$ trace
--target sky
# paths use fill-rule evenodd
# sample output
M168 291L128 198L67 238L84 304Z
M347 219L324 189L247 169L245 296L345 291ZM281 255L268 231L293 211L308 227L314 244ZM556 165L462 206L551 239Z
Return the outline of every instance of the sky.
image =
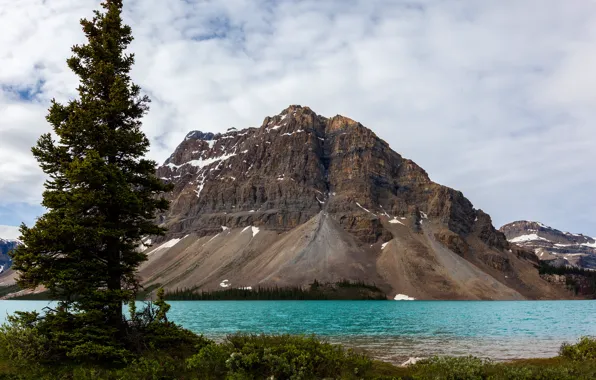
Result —
M558 0L359 0L267 0L125 0L124 20L132 26L135 40L130 47L137 60L131 76L153 100L143 128L152 142L150 157L162 163L191 130L218 132L260 126L265 116L277 114L291 104L307 106L323 116L345 115L360 122L389 143L394 150L422 166L434 181L460 190L478 207L491 215L496 226L520 219L539 221L559 229L596 236L596 52L596 1L580 0L571 3ZM29 151L41 134L51 130L45 117L51 98L64 102L76 96L77 77L65 66L72 44L85 42L78 21L98 7L100 0L0 0L0 225L32 224L43 211L40 205L44 176Z

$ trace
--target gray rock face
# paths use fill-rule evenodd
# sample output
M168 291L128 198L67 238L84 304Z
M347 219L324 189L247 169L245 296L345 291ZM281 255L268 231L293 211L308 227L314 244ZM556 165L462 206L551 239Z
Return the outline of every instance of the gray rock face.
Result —
M582 234L576 234L567 232L563 232L538 222L522 221L518 221L508 224L500 228L510 242L518 245L533 251L540 260L547 261L556 266L567 265L593 269L596 269L596 239Z
M138 272L145 286L161 285L166 288L219 289L231 285L241 287L276 286L305 286L315 280L333 282L343 279L375 283L392 298L396 293L420 299L518 299L565 298L567 294L540 278L536 269L538 261L533 253L509 243L503 233L495 229L489 215L478 209L459 191L434 183L420 166L392 150L389 145L360 123L340 115L329 118L318 115L308 107L290 106L277 115L265 118L261 126L242 130L229 129L224 135L191 131L157 172L159 177L175 186L168 196L172 207L159 218L169 232L165 237L153 239L153 246L147 250L148 260Z
M260 127L218 134L192 131L158 171L159 177L175 184L171 210L163 218L173 235L180 236L192 232L202 236L217 232L223 224L232 228L255 225L282 232L290 230L306 222L322 211L328 212L348 231L365 243L390 240L391 236L380 221L379 216L404 217L418 225L424 216L440 222L457 235L467 236L479 227L481 239L490 246L503 249L508 246L505 237L494 229L488 215L476 210L461 192L433 183L422 168L391 150L388 144L358 122L342 116L327 118L316 114L309 107L291 106L277 115L266 118Z

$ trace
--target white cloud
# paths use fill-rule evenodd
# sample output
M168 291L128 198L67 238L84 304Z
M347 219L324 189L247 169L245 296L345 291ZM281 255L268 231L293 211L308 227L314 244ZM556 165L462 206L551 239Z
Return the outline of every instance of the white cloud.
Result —
M246 0L194 1L135 0L126 2L125 17L136 37L132 47L138 57L133 77L153 99L151 113L145 118L145 130L152 141L152 157L162 162L190 130L223 131L232 126L239 128L259 125L265 116L275 114L290 104L307 105L322 115L343 114L361 122L389 142L395 150L421 164L435 181L460 189L478 206L491 214L498 225L516 219L540 220L561 229L596 234L596 205L593 200L596 135L595 84L596 2L578 2L571 7L557 0L497 1L349 1L289 1L281 2ZM88 17L99 2L88 0L23 0L14 2L2 1L0 45L8 48L0 50L0 205L18 202L38 203L42 176L29 152L37 136L48 129L44 117L50 97L65 99L72 95L77 82L64 63L71 45L82 41L78 18ZM15 99L15 88L37 90L32 103Z
M20 238L20 233L18 227L0 225L0 239L10 240L14 240L18 239L19 236Z

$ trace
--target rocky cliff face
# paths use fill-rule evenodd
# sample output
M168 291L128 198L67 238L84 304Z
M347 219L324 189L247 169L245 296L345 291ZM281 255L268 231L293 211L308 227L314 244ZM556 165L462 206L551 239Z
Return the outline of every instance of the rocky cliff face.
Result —
M382 283L386 291L422 298L495 299L561 297L539 278L535 269L536 259L525 251L509 244L504 234L494 228L489 215L474 208L461 192L432 182L426 172L415 163L393 151L388 144L358 122L342 116L328 118L318 115L307 107L291 106L277 115L265 118L261 126L238 131L233 128L223 135L191 131L159 170L158 177L176 186L170 197L171 209L160 218L170 233L147 252L151 260L140 271L146 283L177 287L212 288L231 283L244 286L256 286L260 284L303 285L315 279L326 281L345 279Z
M257 225L281 232L290 230L306 222L323 210L333 215L347 231L355 235L363 242L373 243L391 238L380 222L378 215L390 215L397 218L405 217L415 227L425 217L439 221L457 235L469 235L477 227L483 240L491 246L502 248L508 247L505 237L494 229L487 215L476 210L461 192L433 183L422 168L391 150L387 143L359 123L342 116L327 118L317 115L307 107L291 106L278 115L266 118L261 127L215 135L192 131L158 171L160 177L175 184L170 213L165 217L172 233L181 235L191 231L200 235L207 235L220 230L220 226L239 227Z
M540 260L547 261L557 266L566 265L592 269L596 269L596 239L580 234L576 234L567 232L563 232L538 222L522 221L516 221L500 228L510 242L527 249L533 251Z

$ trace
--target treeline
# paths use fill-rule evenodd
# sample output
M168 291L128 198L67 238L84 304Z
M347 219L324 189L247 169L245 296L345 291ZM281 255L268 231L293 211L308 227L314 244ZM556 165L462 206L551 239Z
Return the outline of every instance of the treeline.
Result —
M370 284L360 281L356 281L342 280L334 284L337 286L343 288L353 288L366 289L377 292L381 292L381 290L373 283L374 284ZM321 284L315 279L311 285L310 284L311 288L314 286L321 286ZM324 283L323 286L325 285Z
M306 288L298 287L258 287L254 289L248 289L236 288L206 291L195 288L188 288L178 289L165 293L166 300L186 300L190 301L199 300L387 300L386 294L374 284L367 284L363 282L352 282L345 280L335 283L321 283L316 280Z
M2 297L10 295L12 293L14 293L20 291L21 289L18 285L14 284L15 285L0 286L0 297Z
M587 277L592 277L596 278L596 271L577 267L567 266L556 266L552 265L547 261L541 261L539 268L539 273L544 274L563 275L572 274L579 275Z
M596 298L596 271L587 269L569 266L553 266L547 262L541 261L539 267L539 274L544 275L554 275L565 276L565 284L568 289L574 292L575 295L579 295L591 298Z

